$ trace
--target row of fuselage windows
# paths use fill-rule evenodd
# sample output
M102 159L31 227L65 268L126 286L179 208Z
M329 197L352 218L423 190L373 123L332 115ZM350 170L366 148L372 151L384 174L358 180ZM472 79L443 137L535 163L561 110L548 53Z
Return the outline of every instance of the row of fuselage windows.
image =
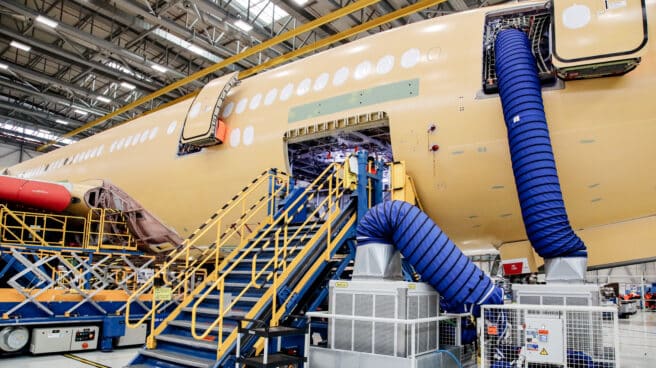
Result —
M105 144L101 145L87 150L87 151L77 153L69 157L60 159L50 163L42 165L38 167L19 174L18 176L22 178L30 178L39 176L47 172L71 165L86 161L102 155L105 149ZM159 128L154 126L152 129L148 129L140 133L117 139L110 145L109 153L115 152L153 140L157 135Z

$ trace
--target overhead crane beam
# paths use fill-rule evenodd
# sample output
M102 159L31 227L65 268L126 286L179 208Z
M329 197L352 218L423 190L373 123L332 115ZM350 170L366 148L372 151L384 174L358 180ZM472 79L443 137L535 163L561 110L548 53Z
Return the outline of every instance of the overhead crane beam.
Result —
M130 110L151 100L185 85L248 57L286 40L340 18L345 15L364 8L368 6L376 3L381 0L360 0L337 10L313 21L302 25L295 29L270 39L260 44L247 49L242 52L197 72L179 80L163 88L122 107L105 116L88 123L66 134L61 138L71 137L100 124L105 121ZM40 146L37 150L42 151L46 148L56 143L56 141L52 141L44 145Z
M350 13L375 3L381 0L361 0L309 23L304 24L296 29L276 37L216 64L193 74L164 88L123 107L105 116L87 124L64 135L63 137L71 137L95 126L113 117L183 85L192 78L199 78L216 71L241 59L250 56L271 45L278 43ZM285 62L294 58L352 36L361 32L381 25L446 1L447 0L423 0L350 29L332 36L320 40L313 44L277 57L257 66L241 72L238 77L243 78L257 73L263 70ZM198 90L162 105L158 108L145 113L140 116L156 111L192 97L198 94ZM36 149L40 151L57 142L53 141Z

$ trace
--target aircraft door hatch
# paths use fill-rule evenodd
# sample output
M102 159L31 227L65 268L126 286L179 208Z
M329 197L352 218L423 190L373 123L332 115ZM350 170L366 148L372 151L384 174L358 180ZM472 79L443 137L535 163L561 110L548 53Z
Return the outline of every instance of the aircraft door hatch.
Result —
M345 161L349 155L360 150L366 150L372 157L388 162L393 162L391 139L387 114L383 112L376 112L295 128L286 132L284 138L286 144L287 164L291 174L300 180L310 182L320 174L332 163ZM385 186L389 181L389 171L387 166L383 175Z
M229 92L238 82L238 73L236 72L230 74L216 79L206 84L191 104L187 113L180 137L178 155L183 155L200 151L202 148L223 143L226 137L226 124L218 118L224 102Z

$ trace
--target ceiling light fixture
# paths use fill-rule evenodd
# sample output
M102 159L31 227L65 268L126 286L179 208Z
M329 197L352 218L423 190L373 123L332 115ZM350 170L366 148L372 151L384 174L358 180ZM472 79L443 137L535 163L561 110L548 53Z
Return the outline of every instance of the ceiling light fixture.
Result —
M253 28L253 26L247 23L240 19L234 22L234 25L239 28L246 32L248 32L252 30Z
M61 119L56 119L55 122L63 125L67 125L69 124L68 121Z
M40 23L45 25L51 28L55 28L58 26L58 22L44 16L38 15L35 20Z
M88 112L82 110L76 109L75 108L74 112L84 116L88 114Z
M294 2L298 5L303 5L307 3L309 1L307 0L294 0Z
M121 82L120 85L124 88L129 90L133 90L137 87L136 86L127 82Z
M155 70L161 73L165 73L169 70L163 66L157 64L153 64L151 67Z
M110 103L111 101L112 100L108 98L103 96L97 96L96 99L104 103Z
M0 69L6 70L10 67L6 64L0 63Z
M31 47L22 43L15 41L11 41L10 44L11 46L22 50L28 52L31 50Z

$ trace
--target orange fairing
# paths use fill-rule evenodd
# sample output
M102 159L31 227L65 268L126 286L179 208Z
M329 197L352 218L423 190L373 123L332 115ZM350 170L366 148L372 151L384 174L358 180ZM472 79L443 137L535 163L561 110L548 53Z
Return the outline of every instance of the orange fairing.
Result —
M65 210L71 202L71 194L64 186L57 184L38 181L19 179L6 176L0 176L0 201L4 201L18 203L31 207L52 211L60 212Z
M226 125L223 120L219 119L217 123L215 135L216 139L220 141L221 143L225 142L226 137L227 133L227 129Z

